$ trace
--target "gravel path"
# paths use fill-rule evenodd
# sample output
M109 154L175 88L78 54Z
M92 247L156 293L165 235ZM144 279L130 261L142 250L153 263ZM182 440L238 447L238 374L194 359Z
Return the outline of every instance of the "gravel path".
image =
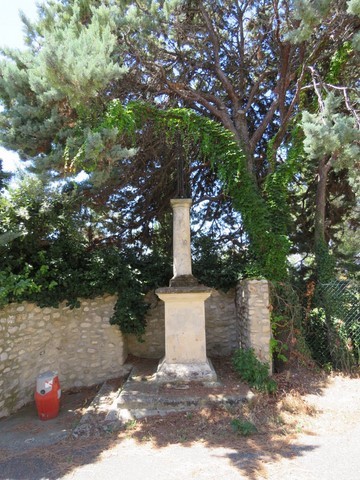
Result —
M125 440L102 453L101 457L95 463L80 467L63 477L63 480L86 480L114 478L130 478L134 480L185 480L189 479L204 480L238 480L245 479L258 480L262 479L293 480L360 480L360 457L358 450L360 439L360 379L351 379L338 376L333 378L328 387L319 395L307 395L306 400L322 412L309 418L302 427L302 432L284 446L284 451L273 454L269 445L269 451L258 449L253 451L209 446L200 442L185 446L180 444L170 445L160 448L149 442L142 444L137 443L132 439ZM255 459L256 469L250 468Z

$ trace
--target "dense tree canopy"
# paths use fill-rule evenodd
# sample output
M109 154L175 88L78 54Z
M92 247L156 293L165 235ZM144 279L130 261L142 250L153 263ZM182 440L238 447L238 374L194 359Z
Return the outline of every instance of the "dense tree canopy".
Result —
M249 274L283 281L289 278L289 253L298 253L304 258L315 259L318 267L333 252L347 270L355 252L348 232L342 243L338 238L356 227L357 164L359 156L359 0L74 0L48 0L40 3L38 19L32 24L25 18L27 48L23 51L5 50L0 65L0 141L5 147L17 151L23 160L32 160L32 171L46 183L66 179L66 185L61 195L71 195L77 199L75 210L91 214L87 220L91 249L113 245L121 249L131 246L139 251L156 245L168 253L170 245L169 199L177 194L193 197L193 225L203 246L208 245L202 236L209 233L216 249L241 256ZM305 261L306 275L315 274L312 261ZM83 170L89 176L82 182L76 181L76 175ZM320 277L325 273L321 266L317 272Z

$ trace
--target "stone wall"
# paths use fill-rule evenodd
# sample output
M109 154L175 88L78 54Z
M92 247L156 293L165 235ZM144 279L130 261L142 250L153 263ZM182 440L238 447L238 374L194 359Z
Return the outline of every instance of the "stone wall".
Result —
M37 376L47 370L57 370L62 389L78 386L88 386L121 375L128 352L136 356L148 358L160 358L164 356L165 350L164 303L151 291L145 299L150 305L147 316L147 328L143 343L139 343L135 336L129 335L125 338L117 327L109 324L116 298L111 296L82 301L80 308L71 309L64 303L58 308L41 308L29 303L11 304L0 310L0 417L10 414L26 403L32 400ZM271 363L270 350L269 346L271 333L270 322L268 285L266 281L244 281L234 290L225 293L214 290L205 305L206 339L208 356L227 356L239 347L254 349L259 359Z
M60 385L64 389L76 386L87 386L101 382L108 378L113 378L122 374L122 367L127 355L123 336L117 326L111 326L108 321L112 314L116 297L107 297L81 301L81 308L71 309L64 303L58 308L41 308L29 303L11 304L0 310L0 417L5 416L32 400L37 376L47 370L55 370L59 373Z
M145 295L145 302L149 304L149 308L146 317L147 327L140 343L135 335L126 335L127 348L129 353L136 356L144 358L152 358L159 359L163 357L165 353L165 312L164 303L157 296L153 290Z
M211 357L231 355L238 347L238 341L236 315L235 290L231 290L226 293L221 291L213 290L210 298L205 303L206 342L207 344L207 354Z
M235 291L232 290L226 293L219 291L213 290L210 298L205 303L206 340L208 356L226 356L231 354L238 346L238 341L236 315L235 306ZM147 326L146 331L141 344L134 335L127 335L126 339L129 353L139 357L150 358L162 358L165 353L165 345L164 304L152 290L144 299L150 306L147 315Z
M236 296L239 337L239 346L244 349L253 348L257 357L262 361L269 363L270 374L272 371L272 358L270 350L271 326L270 320L269 297L269 289L267 280L244 280L238 284Z

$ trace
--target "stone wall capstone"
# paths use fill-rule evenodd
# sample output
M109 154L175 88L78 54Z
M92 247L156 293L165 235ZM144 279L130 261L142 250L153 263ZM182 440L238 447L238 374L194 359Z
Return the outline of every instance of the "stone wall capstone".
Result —
M11 304L0 310L0 417L8 415L33 399L35 384L38 375L48 370L58 371L61 388L66 389L76 386L89 386L123 374L123 366L127 355L126 346L122 334L117 326L111 326L108 321L112 315L116 298L111 295L101 298L82 300L79 308L71 309L64 303L57 308L41 308L31 303Z

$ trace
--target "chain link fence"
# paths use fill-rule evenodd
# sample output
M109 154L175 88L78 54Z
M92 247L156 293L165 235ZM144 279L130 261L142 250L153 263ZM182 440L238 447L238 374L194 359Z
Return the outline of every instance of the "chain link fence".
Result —
M341 370L350 371L355 367L360 365L360 282L344 280L329 283L316 285L311 308L307 313L304 327L306 340L314 359L320 364L324 366L328 365Z

